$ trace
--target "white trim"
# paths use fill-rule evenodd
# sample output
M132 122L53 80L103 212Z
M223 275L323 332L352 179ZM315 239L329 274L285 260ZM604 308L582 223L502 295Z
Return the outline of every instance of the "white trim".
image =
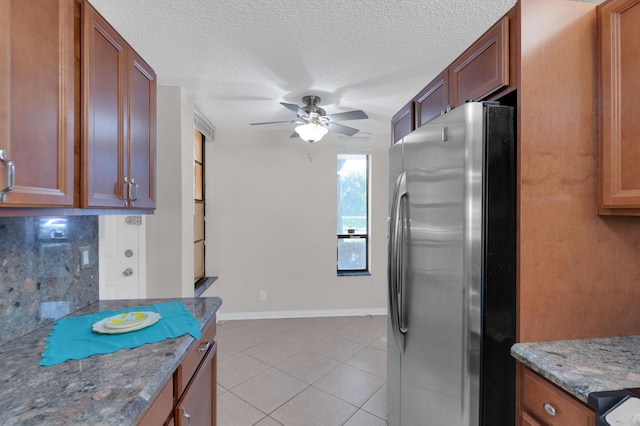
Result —
M198 108L194 106L194 125L201 133L205 135L205 140L211 142L214 140L215 132L215 126L202 114Z
M282 311L245 312L231 313L222 313L219 311L216 315L218 321L235 320L264 319L302 318L329 317L352 316L387 316L387 308L372 308L370 309L349 309L327 310Z
M340 154L365 155L371 155L371 135L366 133L361 133L351 136L347 136L340 134L337 135L337 153Z

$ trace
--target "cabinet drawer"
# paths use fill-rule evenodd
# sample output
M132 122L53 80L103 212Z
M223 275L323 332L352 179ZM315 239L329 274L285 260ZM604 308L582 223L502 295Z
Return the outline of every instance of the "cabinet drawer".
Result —
M182 363L177 370L176 378L177 384L177 394L181 396L201 362L204 358L208 351L208 349L214 345L216 330L216 321L214 316L203 331L202 335L198 342L194 345Z
M167 382L141 420L138 424L140 426L163 425L172 413L173 402L174 398L174 382L173 377L170 377L169 381Z
M509 19L506 15L492 27L456 60L450 67L450 76L451 92L450 101L453 107L459 106L469 100L477 101L485 99L488 95L509 84Z
M522 403L524 410L528 412L534 416L544 424L551 426L562 426L566 425L585 426L592 426L595 420L593 412L585 405L529 369L524 368L522 378ZM548 411L555 411L555 415L550 414L545 408L545 406L550 407Z

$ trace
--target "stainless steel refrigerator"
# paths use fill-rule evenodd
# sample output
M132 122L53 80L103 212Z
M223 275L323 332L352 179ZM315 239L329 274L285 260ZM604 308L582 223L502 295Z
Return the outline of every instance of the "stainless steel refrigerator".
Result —
M390 196L388 264L389 298L387 391L387 414L389 426L419 426L497 426L514 424L515 364L508 351L515 340L516 180L515 117L513 108L492 103L469 102L427 123L390 148Z

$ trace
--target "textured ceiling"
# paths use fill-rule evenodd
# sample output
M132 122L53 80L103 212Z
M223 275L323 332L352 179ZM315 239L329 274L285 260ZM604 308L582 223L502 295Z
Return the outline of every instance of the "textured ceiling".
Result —
M292 129L292 124L249 126L251 122L295 119L295 114L281 106L279 101L302 105L301 97L310 93L322 97L321 105L329 114L357 109L363 109L371 119L341 123L372 133L389 133L391 116L515 4L515 0L262 0L89 0L95 7L156 71L159 85L181 86L206 117L219 129L265 130L270 129Z

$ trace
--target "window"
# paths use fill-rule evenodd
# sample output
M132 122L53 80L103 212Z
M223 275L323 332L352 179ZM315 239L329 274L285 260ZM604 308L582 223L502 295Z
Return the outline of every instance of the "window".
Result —
M370 138L366 136L357 138L353 137L338 138L337 184L337 270L339 274L356 273L368 273L369 243L369 164Z

